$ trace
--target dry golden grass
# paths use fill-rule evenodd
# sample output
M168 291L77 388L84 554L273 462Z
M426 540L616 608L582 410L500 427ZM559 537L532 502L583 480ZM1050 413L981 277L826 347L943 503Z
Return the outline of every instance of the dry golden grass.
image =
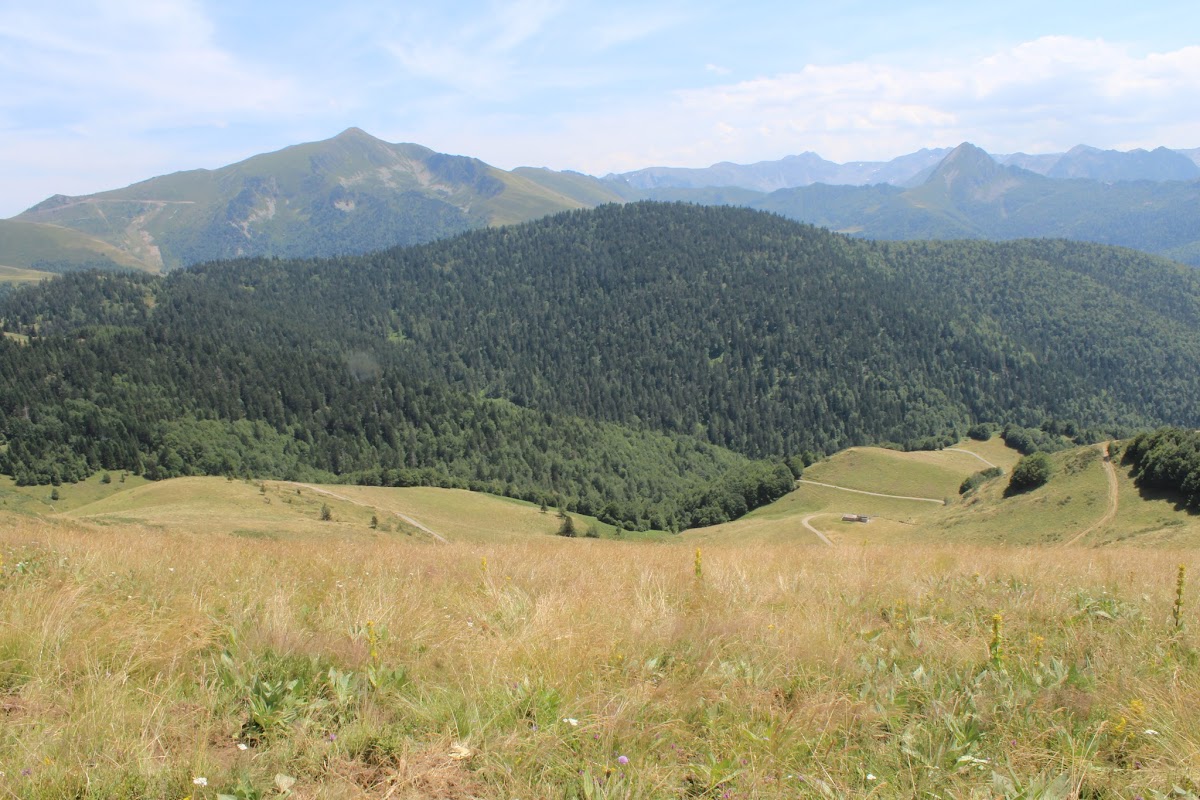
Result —
M43 520L0 516L0 795L14 797L150 797L279 796L274 776L295 778L291 796L304 798L787 797L1127 797L1194 788L1200 774L1200 660L1194 647L1197 595L1186 586L1181 631L1172 622L1177 564L1200 576L1200 560L1190 551L889 545L822 547L715 537L702 544L702 577L695 576L695 542L631 543L537 537L442 545L414 536L326 535L315 520L309 534L255 539L181 528ZM1001 639L993 643L994 614L1002 614Z

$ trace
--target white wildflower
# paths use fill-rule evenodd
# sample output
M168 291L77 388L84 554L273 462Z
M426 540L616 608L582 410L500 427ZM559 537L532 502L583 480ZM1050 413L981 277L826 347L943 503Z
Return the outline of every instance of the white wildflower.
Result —
M197 786L206 787L208 784L206 777L201 776L193 777L192 783Z

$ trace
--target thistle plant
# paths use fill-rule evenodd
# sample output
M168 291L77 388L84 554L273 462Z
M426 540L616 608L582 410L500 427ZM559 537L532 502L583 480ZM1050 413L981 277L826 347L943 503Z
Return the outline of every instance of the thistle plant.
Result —
M1183 623L1183 613L1186 569L1185 565L1179 564L1177 573L1175 598L1172 610L1172 616L1176 630L1182 629Z

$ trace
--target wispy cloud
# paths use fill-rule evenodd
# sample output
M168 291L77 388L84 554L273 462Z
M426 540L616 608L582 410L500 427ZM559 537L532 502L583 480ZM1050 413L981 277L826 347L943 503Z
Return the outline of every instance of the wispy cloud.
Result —
M157 0L153 3L116 0L104 3L58 3L52 14L32 5L19 8L10 6L0 11L0 40L4 56L0 64L6 88L0 103L16 126L38 127L38 107L53 106L59 117L68 108L83 126L116 126L217 124L228 115L248 112L271 113L302 103L295 85L218 47L213 41L213 28L199 6L188 0Z
M489 155L501 165L528 162L530 153L539 153L547 165L601 173L653 165L701 166L723 160L754 161L812 150L834 160L883 159L929 146L947 146L970 140L994 152L1057 152L1082 142L1108 147L1196 146L1200 141L1200 121L1195 112L1195 98L1200 95L1200 46L1158 53L1138 53L1123 44L1067 37L1044 37L983 55L950 61L935 57L902 65L868 60L807 66L794 72L676 92L672 95L545 121L540 130L502 133L488 142Z
M1195 114L1195 100L1200 94L1200 47L1188 47L1170 52L1138 54L1119 44L1066 37L1044 37L967 61L900 66L869 61L808 66L797 72L678 93L668 115L674 119L673 128L691 130L689 150L708 150L715 157L728 157L731 149L746 156L768 152L783 154L812 148L831 158L888 157L924 146L971 140L995 151L1036 148L1047 150L1064 149L1085 140L1116 147L1171 145L1158 139L1163 129L1189 129L1189 139L1172 143L1177 147L1200 140L1200 121Z
M632 11L610 11L607 19L590 22L588 26L587 39L595 50L601 51L644 39L671 29L677 26L686 19L686 13L667 10L651 10L639 5Z
M93 191L150 176L146 169L200 166L198 154L183 152L160 139L162 131L204 128L215 130L233 121L262 120L299 113L309 102L294 83L217 45L212 24L200 6L189 0L110 0L102 3L0 4L0 153L0 170L5 176L5 211L12 214L49 193Z
M384 37L393 37L383 45L395 58L401 67L416 76L437 81L460 91L469 92L491 91L512 83L523 70L524 59L519 51L530 46L530 42L540 36L564 7L558 0L512 0L504 3L494 3L480 10L480 18L463 26L446 31L448 21L415 8L395 21L394 32L386 32Z

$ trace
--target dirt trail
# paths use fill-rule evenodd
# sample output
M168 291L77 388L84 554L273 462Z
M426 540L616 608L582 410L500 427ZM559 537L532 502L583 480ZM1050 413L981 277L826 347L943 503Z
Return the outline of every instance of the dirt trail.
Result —
M323 495L358 506L382 511L389 513L410 525L426 533L439 542L449 544L448 540L441 535L412 518L402 513L385 509L381 509L377 506L356 500L316 486L292 481L281 481L277 483L308 489L319 495Z
M943 450L949 452L964 453L973 456L988 466L994 468L998 466L982 456L972 451L961 448L948 447Z
M885 498L906 500L935 503L939 505L945 505L944 499L893 495L849 488L800 478L797 483L809 484L854 493Z
M832 547L835 544L823 533L810 524L810 520L818 516L824 516L824 513L815 513L802 518L801 522L803 526L813 533L825 544Z
M1116 471L1108 454L1107 450L1110 443L1106 442L1096 445L1102 456L1102 465L1105 470L1108 488L1108 496L1109 502L1107 511L1098 521L1064 543L1064 547L1075 544L1091 533L1112 521L1115 517L1119 509L1119 486Z

